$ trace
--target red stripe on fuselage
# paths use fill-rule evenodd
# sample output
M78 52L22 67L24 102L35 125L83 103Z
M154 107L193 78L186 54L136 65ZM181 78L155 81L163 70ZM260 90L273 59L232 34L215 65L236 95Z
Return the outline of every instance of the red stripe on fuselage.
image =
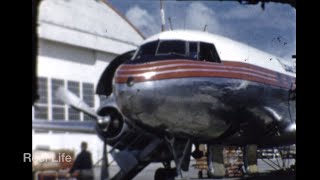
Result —
M222 65L224 66L197 64L178 63L180 64L173 64L157 66L145 68L127 68L129 69L121 68L118 72L119 74L124 75L135 75L144 73L149 72L160 72L174 70L180 70L185 69L183 70L196 69L200 69L198 70L204 69L208 69L226 71L240 71L249 73L253 73L258 75L265 76L271 78L276 78L276 75L265 72L260 71L246 67L228 66Z
M216 63L199 61L183 60L162 60L164 61L159 61L142 64L126 64L121 66L117 72L116 77L116 83L126 83L128 77L134 77L135 82L151 81L156 80L185 78L200 77L211 77L232 78L258 82L262 83L286 88L290 88L290 81L294 81L293 77L286 75L267 69L253 65L245 63L237 62L230 62ZM146 73L154 73L149 77L145 77L143 74Z

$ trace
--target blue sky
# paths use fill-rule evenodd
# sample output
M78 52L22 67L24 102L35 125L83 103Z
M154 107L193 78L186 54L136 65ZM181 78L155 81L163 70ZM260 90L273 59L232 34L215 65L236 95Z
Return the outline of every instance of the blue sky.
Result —
M166 20L166 27L169 27L168 17L171 17L173 29L189 29L202 30L206 24L208 32L219 34L247 44L255 47L261 50L271 53L289 60L291 60L291 56L296 53L296 10L289 5L278 3L267 3L263 11L260 5L242 5L237 2L218 2L204 1L172 1L164 1ZM161 28L160 7L160 0L110 0L108 1L123 14L147 37L160 32Z

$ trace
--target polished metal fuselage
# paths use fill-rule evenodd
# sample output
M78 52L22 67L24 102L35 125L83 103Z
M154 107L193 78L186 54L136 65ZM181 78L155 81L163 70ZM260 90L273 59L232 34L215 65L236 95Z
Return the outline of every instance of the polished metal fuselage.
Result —
M274 116L279 116L277 121L281 121L285 124L290 124L291 121L288 112L288 91L284 89L244 80L224 78L200 77L192 78L170 79L134 83L131 87L127 84L115 84L116 101L123 114L134 123L143 125L177 135L188 136L203 139L212 139L217 138L223 134L232 124L249 118L256 117L257 124L263 124L267 125L276 120ZM272 115L271 111L277 114Z

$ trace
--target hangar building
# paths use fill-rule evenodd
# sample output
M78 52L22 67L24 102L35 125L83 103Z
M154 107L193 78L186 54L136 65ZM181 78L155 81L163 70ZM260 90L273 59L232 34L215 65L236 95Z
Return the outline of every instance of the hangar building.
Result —
M60 86L64 86L79 96L88 104L96 109L99 105L98 97L94 95L98 79L111 60L118 55L127 51L135 49L144 38L142 34L121 14L110 4L102 1L92 0L42 0L40 7L38 23L39 41L38 66L38 93L40 98L32 107L32 120L55 121L90 121L90 117L71 108L56 99L54 95L55 90ZM92 153L94 163L102 156L102 148L103 144L97 135L88 135L64 132L41 131L32 131L33 150L41 146L47 146L51 149L73 149L77 154L80 150L80 145L81 141L87 141L89 144L89 149Z

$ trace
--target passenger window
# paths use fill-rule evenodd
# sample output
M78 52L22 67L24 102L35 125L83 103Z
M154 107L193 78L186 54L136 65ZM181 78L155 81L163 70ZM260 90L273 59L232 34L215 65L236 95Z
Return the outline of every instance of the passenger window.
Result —
M200 45L200 52L199 59L202 61L216 62L220 63L221 62L214 45L213 44L205 43L201 42Z
M186 53L186 42L184 41L172 40L174 41L164 41L160 42L159 48L157 52L157 54L167 54L171 55L172 54L179 55L183 55L183 57Z

